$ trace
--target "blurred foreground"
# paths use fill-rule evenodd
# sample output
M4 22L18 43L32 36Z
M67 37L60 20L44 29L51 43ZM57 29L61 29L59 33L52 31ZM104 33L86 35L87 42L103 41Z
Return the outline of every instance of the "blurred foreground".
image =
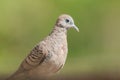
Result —
M78 74L73 74L65 76L65 75L58 76L53 78L47 79L44 80L120 80L120 72L119 75L117 71L117 73L109 72L104 72L102 73L92 73ZM0 76L0 80L5 80L6 78L6 76ZM38 78L38 80L39 80L39 79Z

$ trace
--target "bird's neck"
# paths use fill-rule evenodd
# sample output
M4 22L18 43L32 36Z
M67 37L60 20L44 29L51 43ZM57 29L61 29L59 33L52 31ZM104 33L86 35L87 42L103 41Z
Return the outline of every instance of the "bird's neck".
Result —
M55 26L50 34L50 35L54 35L59 36L67 35L67 29L61 27Z
M59 27L55 26L57 27L54 27L54 28L50 34L49 37L51 41L50 40L51 44L52 44L56 47L58 47L58 49L62 49L65 54L66 55L68 51L67 48L67 29Z

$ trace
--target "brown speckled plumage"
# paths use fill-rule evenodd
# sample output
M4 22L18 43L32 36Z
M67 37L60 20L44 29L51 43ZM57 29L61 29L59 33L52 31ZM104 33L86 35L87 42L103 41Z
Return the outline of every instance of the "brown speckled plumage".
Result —
M32 79L36 79L36 78L38 79L44 77L49 76L56 73L57 72L64 66L66 59L68 51L67 42L67 30L72 27L76 29L77 31L79 30L74 24L74 22L72 18L68 15L61 15L57 20L56 24L55 25L55 26L50 34L43 40L34 47L28 56L24 59L19 68L11 77L6 80L17 80ZM70 21L69 22L67 21L66 20L66 19Z

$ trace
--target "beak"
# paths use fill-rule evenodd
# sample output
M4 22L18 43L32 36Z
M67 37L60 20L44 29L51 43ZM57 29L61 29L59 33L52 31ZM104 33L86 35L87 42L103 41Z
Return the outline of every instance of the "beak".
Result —
M75 25L73 25L73 28L78 32L79 32L79 28Z

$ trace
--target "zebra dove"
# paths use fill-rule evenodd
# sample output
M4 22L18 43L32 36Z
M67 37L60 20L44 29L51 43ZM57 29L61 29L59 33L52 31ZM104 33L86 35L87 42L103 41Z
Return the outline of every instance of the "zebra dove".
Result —
M39 79L55 74L57 72L64 66L66 59L68 51L67 42L67 30L71 28L73 28L77 30L79 33L79 30L75 25L73 20L72 17L66 14L62 14L64 15L60 15L57 20L55 25L51 33L43 40L37 44L23 61L17 71L11 76L6 80L19 80L30 79L28 80L33 79L31 80Z

